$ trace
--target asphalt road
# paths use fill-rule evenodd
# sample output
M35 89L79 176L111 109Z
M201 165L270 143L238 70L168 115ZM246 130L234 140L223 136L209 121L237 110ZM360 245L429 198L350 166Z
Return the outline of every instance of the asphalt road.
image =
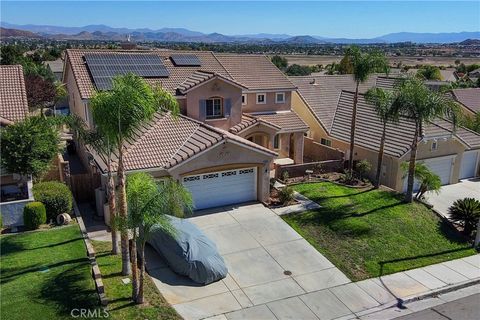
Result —
M421 311L397 318L401 320L445 320L449 319L452 320L476 320L480 319L480 293L456 300Z

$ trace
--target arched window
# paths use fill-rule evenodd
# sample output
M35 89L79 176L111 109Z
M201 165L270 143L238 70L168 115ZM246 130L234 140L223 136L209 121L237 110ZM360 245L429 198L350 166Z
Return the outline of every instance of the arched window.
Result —
M224 117L223 98L219 97L212 97L206 100L206 119L213 119L222 118Z

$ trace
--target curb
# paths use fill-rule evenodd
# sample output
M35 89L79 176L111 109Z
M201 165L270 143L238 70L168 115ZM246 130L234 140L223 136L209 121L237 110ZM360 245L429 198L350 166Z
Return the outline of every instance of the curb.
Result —
M85 246L90 263L92 267L92 276L95 283L96 290L100 300L101 305L105 307L108 305L108 300L106 296L101 274L100 269L97 264L95 255L95 251L88 236L86 228L77 205L75 199L73 199L73 207L75 216L83 237Z

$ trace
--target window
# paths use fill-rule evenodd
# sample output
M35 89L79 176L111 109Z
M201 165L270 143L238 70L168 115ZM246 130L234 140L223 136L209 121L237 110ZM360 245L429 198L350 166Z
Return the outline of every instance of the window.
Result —
M274 149L279 149L280 143L280 135L278 134L274 136L274 138L273 145Z
M285 93L283 92L277 92L275 95L275 103L279 104L280 103L285 103Z
M332 143L331 140L326 139L322 138L321 139L321 144L324 145L331 147Z
M258 93L256 96L257 105L258 104L266 104L266 94L262 93Z
M84 103L84 107L85 121L88 125L89 122L89 118L88 105L87 103Z
M437 141L433 141L431 146L431 150L434 151L438 149L438 143Z
M246 94L242 94L242 105L246 105L247 103L247 95Z
M207 119L211 119L222 118L223 116L223 111L222 98L211 98L206 100L206 117Z

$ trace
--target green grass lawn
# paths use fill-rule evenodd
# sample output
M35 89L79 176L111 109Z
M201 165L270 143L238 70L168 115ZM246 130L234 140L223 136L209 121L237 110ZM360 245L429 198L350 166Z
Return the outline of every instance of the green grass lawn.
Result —
M146 277L144 285L146 305L142 306L137 306L131 300L131 284L125 285L120 280L125 277L121 275L121 255L115 256L110 254L112 245L108 242L93 241L93 245L95 249L97 262L101 271L106 294L109 300L108 310L112 319L147 319L151 320L158 319L181 319L174 309L168 304L158 290L149 276Z
M49 230L10 235L0 237L1 245L0 285L1 299L1 319L17 320L34 319L72 319L70 313L73 308L86 308L93 309L98 308L99 301L91 274L91 267L86 255L86 251L80 231L77 225L73 225Z
M463 238L444 223L428 208L418 203L406 204L402 202L402 196L388 191L376 190L354 189L327 182L295 185L295 190L320 204L323 208L282 217L290 225L339 268L353 281L392 273L471 255L476 252Z

